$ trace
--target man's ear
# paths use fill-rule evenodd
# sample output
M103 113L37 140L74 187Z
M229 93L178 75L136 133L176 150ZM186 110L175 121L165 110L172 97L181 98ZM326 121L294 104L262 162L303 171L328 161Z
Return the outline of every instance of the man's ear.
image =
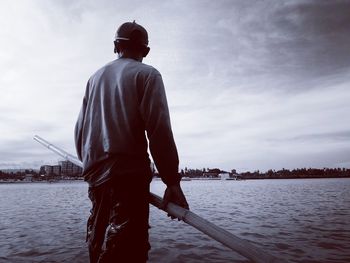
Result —
M115 55L117 52L118 54L120 50L119 43L116 41L114 41L114 51Z
M146 57L150 51L150 48L149 47L145 48L145 49L142 55L144 56L142 57Z

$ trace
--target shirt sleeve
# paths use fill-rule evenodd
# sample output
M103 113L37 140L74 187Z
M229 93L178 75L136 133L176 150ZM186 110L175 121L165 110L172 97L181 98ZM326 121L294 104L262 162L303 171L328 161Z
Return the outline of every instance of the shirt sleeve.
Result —
M86 88L85 97L84 95L83 101L78 118L78 119L75 126L74 133L75 144L76 150L79 160L83 161L82 160L82 129L85 117L85 113L87 104L89 87L89 83L88 81Z
M178 166L179 162L178 155L172 132L168 107L163 81L160 74L157 70L156 73L150 74L146 81L143 95L140 106L140 111L145 124L147 135L149 142L150 151L158 171L163 182L168 186L180 183L181 178L178 172Z

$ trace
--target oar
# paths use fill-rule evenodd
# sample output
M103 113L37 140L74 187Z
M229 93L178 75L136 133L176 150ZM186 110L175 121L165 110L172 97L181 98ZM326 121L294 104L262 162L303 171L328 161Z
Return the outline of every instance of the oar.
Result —
M172 203L169 203L165 209L161 206L162 202L162 198L150 192L150 203L154 206L164 211L170 215L184 221L185 222L217 241L256 263L278 263L287 262L271 255L247 241L238 237L227 231L206 220L194 213L190 211ZM52 151L69 161L81 167L83 166L81 161L76 157L70 154L40 137L35 134L34 139L35 140Z

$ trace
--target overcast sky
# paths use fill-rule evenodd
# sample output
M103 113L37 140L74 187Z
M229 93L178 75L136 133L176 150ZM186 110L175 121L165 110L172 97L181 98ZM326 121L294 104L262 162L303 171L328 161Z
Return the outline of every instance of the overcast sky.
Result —
M36 168L45 163L55 163L59 158L33 140L33 135L37 134L75 155L73 131L88 78L99 68L117 57L113 53L113 37L117 27L123 22L135 20L146 28L149 33L151 52L144 62L157 68L162 74L165 83L174 134L180 157L180 167L235 169L239 171L307 167L350 167L350 1L325 0L305 1L203 1L129 1L70 1L27 1L1 0L0 8L0 168Z

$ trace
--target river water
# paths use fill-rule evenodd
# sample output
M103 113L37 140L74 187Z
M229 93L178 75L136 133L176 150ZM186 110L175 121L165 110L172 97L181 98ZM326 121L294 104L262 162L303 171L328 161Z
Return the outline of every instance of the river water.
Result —
M296 179L292 180L257 180L235 181L184 181L182 185L192 211L238 236L250 241L271 254L291 262L350 262L350 179ZM83 182L63 182L59 183L30 183L0 184L0 262L70 262L89 262L85 241L85 223L89 213L90 203L87 197L87 185ZM149 262L171 262L175 263L190 262L250 262L182 222L171 220L161 211L152 206L150 218L150 241L152 246ZM153 181L151 187L154 193L162 195L164 187L161 181Z

